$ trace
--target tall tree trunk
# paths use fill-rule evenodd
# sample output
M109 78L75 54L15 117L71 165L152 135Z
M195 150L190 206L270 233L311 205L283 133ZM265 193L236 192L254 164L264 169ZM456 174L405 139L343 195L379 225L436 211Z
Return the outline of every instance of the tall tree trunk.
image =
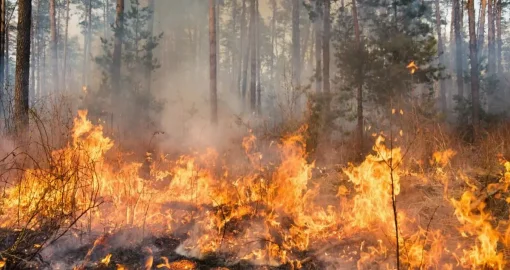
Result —
M92 49L92 10L93 0L89 0L88 14L87 33L87 45L86 66L86 74L85 72L86 80L86 85L90 85L90 69L91 61L90 61Z
M473 137L476 142L479 134L480 125L479 118L479 109L480 105L479 92L479 73L478 66L477 47L475 28L475 19L474 0L468 0L467 9L468 7L469 33L470 56L471 68L471 79L472 111Z
M15 98L15 123L16 131L19 135L23 135L28 126L29 92L30 59L31 27L32 4L31 0L18 0L18 26L16 58Z
M115 33L114 48L112 58L113 56L112 63L112 92L113 92L111 96L112 100L112 105L113 105L120 91L120 76L121 66L122 46L124 33L124 0L117 0L116 13L115 29L116 29Z
M299 26L300 20L300 8L301 0L292 0L292 82L294 87L298 87L300 84L300 30Z
M461 0L453 0L454 15L454 22L455 40L456 70L457 90L458 90L457 94L460 98L464 98L464 91L463 70L463 54L461 30L461 20L462 18L461 13L462 13L459 1Z
M59 87L58 62L57 28L56 21L56 11L55 0L50 0L50 21L51 43L51 61L52 77L52 81L51 86L53 91L57 91Z
M322 2L324 6L323 25L323 69L323 90L326 97L325 110L326 113L325 116L327 120L329 117L330 96L330 39L331 25L330 18L331 0L326 0ZM330 124L326 122L328 126Z
M250 54L250 61L251 65L250 70L250 107L251 113L256 112L256 65L257 67L256 60L256 30L256 0L252 0L250 8L251 12L250 17L250 43L253 45Z
M302 41L303 41L303 45L301 47L301 54L300 58L301 72L302 74L304 72L305 66L304 64L306 60L306 56L308 51L308 49L310 42L310 33L312 32L310 28L311 27L310 24L307 24L304 28L303 36Z
M484 41L485 21L485 17L487 4L487 0L481 0L480 3L480 7L478 25L478 33L477 42L478 50L478 54L480 57L483 53Z
M210 49L209 47L210 61L210 91L211 113L211 123L216 125L218 121L217 94L217 54L216 25L216 5L215 0L209 0L209 41Z
M364 131L363 108L363 83L364 85L363 78L363 70L360 65L358 74L357 87L357 147L357 151L360 158L363 156ZM358 18L357 7L356 0L352 0L352 15L353 19L355 36L358 53L361 54L362 52L361 36Z
M109 25L109 0L105 0L104 8L103 11L104 29L104 38L107 39L108 39L108 31L110 26ZM149 7L151 3L149 1ZM153 0L148 0L151 1Z
M87 87L88 83L89 64L90 46L91 42L90 39L91 35L90 35L89 31L91 31L91 24L92 18L91 20L92 10L92 0L88 0L88 4L85 11L85 19L87 23L87 26L84 37L84 53L82 77L82 85Z
M6 86L10 86L10 66L9 68L10 62L10 57L9 53L10 47L10 21L6 19L5 38L5 57L4 64L5 62L4 73L4 81Z
M249 43L249 34L246 29L247 22L246 15L247 9L246 4L246 0L243 0L242 12L241 37L241 43L242 61L241 83L241 90L242 102L243 110L246 101L247 81L247 76L249 53L251 47ZM243 46L246 39L247 46Z
M441 20L441 12L439 0L435 0L436 14L436 26L438 45L438 54L439 64L443 67L445 63L444 58L444 48L442 35ZM447 110L446 95L446 90L445 81L444 79L440 79L439 84L439 99L440 109L443 114L445 114Z
M151 92L152 76L152 70L153 54L153 50L151 49L147 51L147 66L145 67L145 71L146 89L149 94ZM155 1L156 0L149 0L148 6L150 14L150 15L147 32L148 30L151 34L151 37L153 33L154 23Z
M315 58L316 64L315 68L316 90L317 94L322 92L322 82L321 78L322 74L322 39L321 20L320 13L321 15L320 5L319 1L316 1L315 6L317 18L316 16L314 24L315 26Z
M1 0L0 7L0 107L3 102L4 83L5 77L4 69L5 67L5 49L6 37L5 39L6 33L6 0Z
M276 35L277 8L277 4L276 0L271 0L270 3L272 11L271 26L271 40L270 69L270 75L271 85L274 91L277 87L276 84L276 76L275 59Z
M496 56L497 62L497 71L500 76L503 72L502 63L502 27L501 23L502 17L502 11L501 0L497 0L496 7L496 34L497 52Z
M494 0L488 0L488 72L489 76L493 76L494 75L496 70L495 47L495 33L494 14L495 10L494 9Z
M37 66L36 75L36 91L38 96L42 96L43 94L42 90L41 71L41 63L42 51L41 38L41 34L38 26L36 29L34 38L36 42L36 48L37 52L36 57ZM35 23L39 24L39 19L40 21L39 15L34 18L36 19ZM38 0L37 10L40 10L40 0Z
M239 57L240 53L240 47L239 47L237 52L234 48L231 51L231 84L231 92L235 94L239 87L236 84L239 71L238 66ZM237 0L233 0L232 3L232 14L231 12L232 20L232 28L231 30L234 35L237 33L237 17L238 9ZM235 40L234 43L235 45Z
M69 18L70 4L70 0L66 0L65 30L64 45L63 65L63 69L62 90L67 91L67 71L68 51L68 40L69 26L69 22L70 16Z
M489 79L489 87L492 91L490 92L488 97L489 105L488 111L492 113L498 113L500 108L499 101L502 98L499 94L499 90L496 84L496 59L495 28L495 15L496 9L494 8L495 4L495 0L488 0L488 68L487 68Z
M256 106L258 115L260 115L262 111L261 108L261 93L262 89L261 87L260 72L261 66L260 45L260 38L261 40L260 31L260 21L259 2L258 0L254 0L256 1L256 22L255 26L256 30L256 38L255 42L256 46L256 70L257 90L256 88L257 95L256 102L257 102Z
M39 5L35 3L36 9L34 17L33 15L33 20L31 30L31 47L30 64L31 66L29 83L30 85L29 89L29 94L32 98L32 103L36 96L35 87L35 58L36 54L35 50L36 38L34 38L36 31L37 21L39 10L37 6ZM38 2L41 0L35 0Z

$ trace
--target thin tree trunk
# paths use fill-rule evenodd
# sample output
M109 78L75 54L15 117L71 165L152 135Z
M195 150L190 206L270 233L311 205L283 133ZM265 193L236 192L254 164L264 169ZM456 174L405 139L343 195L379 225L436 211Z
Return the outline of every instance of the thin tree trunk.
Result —
M8 86L10 85L10 66L9 68L10 62L10 57L9 53L10 47L10 23L6 18L5 38L5 68L4 72L5 76L5 85Z
M496 70L495 47L495 34L494 13L494 0L488 0L488 72L489 76L490 76L494 75Z
M238 62L240 58L240 47L239 47L237 52L234 48L232 48L231 53L231 81L231 92L235 94L238 89L239 85L236 85L238 74L240 69L236 68L239 66ZM232 3L232 14L231 12L232 20L232 28L231 30L234 35L237 33L237 18L238 9L237 0L233 0ZM235 44L235 41L232 42Z
M31 26L32 4L30 0L18 0L18 26L16 58L16 68L15 91L15 121L16 131L19 135L23 135L28 127L29 91L30 60Z
M42 89L41 70L41 66L42 60L41 62L42 54L41 34L38 26L36 29L36 34L35 38L37 43L37 54L36 56L37 60L36 81L37 85L36 88L36 92L38 93L38 97L43 95ZM42 1L38 0L37 10L40 10L40 2ZM37 16L36 19L36 23L39 24L39 16Z
M0 7L0 104L2 104L3 100L4 83L5 79L5 75L4 71L5 67L5 59L6 27L6 0L1 0Z
M243 54L242 57L242 63L241 84L241 94L243 110L246 100L247 82L249 53L251 46L247 41L247 46L243 46L245 39L249 41L249 34L246 30L246 23L247 25L246 14L247 10L246 5L246 0L243 0L242 13L241 36L241 50Z
M30 66L31 64L30 77L29 83L30 85L29 96L33 97L31 103L33 104L34 97L36 97L35 86L35 61L36 51L35 53L36 45L35 47L36 38L34 38L36 31L37 21L39 10L37 7L33 20L34 20L35 17L35 21L32 23L31 32L31 45ZM35 0L38 2L41 0ZM36 6L38 6L37 3Z
M495 27L495 15L496 9L494 8L495 4L495 0L488 0L488 68L487 68L489 79L489 89L492 89L488 97L489 105L488 111L492 113L498 113L500 108L499 101L503 97L499 95L499 90L496 84L496 67L497 69L496 60Z
M500 76L503 72L502 63L502 27L501 23L502 17L502 11L501 0L497 0L496 7L496 33L497 53L496 57L497 61L497 71Z
M68 51L68 40L69 26L69 22L70 16L69 18L70 4L70 0L66 0L65 30L64 45L63 67L63 73L62 88L64 91L68 91L67 84L67 71Z
M114 104L120 91L120 80L121 62L122 48L123 38L124 32L123 34L124 20L124 0L117 0L115 28L116 28L115 35L113 55L112 64L112 90L113 92L111 96L112 100L112 105Z
M300 65L301 63L301 73L303 74L305 67L304 69L304 64L306 60L306 56L308 51L308 49L310 42L310 33L312 32L309 24L307 24L304 29L303 41L303 45L301 48Z
M90 82L90 62L92 47L92 1L94 0L89 0L88 14L87 33L87 45L86 66L86 70L85 74L86 78L86 85L88 86Z
M473 136L475 141L478 139L480 125L479 120L479 108L480 104L479 93L479 73L478 66L477 47L475 28L475 19L474 0L468 0L468 6L469 34L470 38L469 40L470 50L471 72L471 78L472 112Z
M275 62L276 32L276 28L277 4L276 0L271 0L270 4L271 4L272 13L271 24L271 52L270 56L271 60L270 69L270 75L271 85L274 91L277 87L276 84L276 73Z
M441 21L441 12L439 0L435 0L436 14L436 26L438 45L438 54L439 64L444 67L444 50L442 34ZM440 79L439 84L439 99L440 109L443 114L445 114L447 110L446 95L446 90L445 81L444 79Z
M316 90L317 94L322 92L322 82L321 78L322 74L322 38L320 10L320 5L318 1L316 1L315 7L317 16L314 23L315 27L315 58L316 64L315 68Z
M330 39L331 25L330 18L331 0L325 0L323 4L324 5L323 26L323 58L323 90L326 97L325 110L325 116L328 120L330 101L331 97L330 96Z
M257 94L256 103L257 111L258 115L261 115L262 110L261 109L261 92L262 90L261 86L260 73L261 64L260 47L260 38L261 40L260 31L260 19L259 4L258 0L254 0L256 1L256 22L255 26L256 30L256 38L255 42L256 46L256 70L257 90L256 88Z
M298 87L300 84L300 30L299 26L300 20L300 8L301 0L292 0L292 82L294 87Z
M211 123L216 125L218 121L217 94L217 54L216 25L216 5L215 0L209 0L209 40L210 48L209 52L210 56L210 99L211 105Z
M109 2L110 1L106 0L105 1L103 12L104 29L104 38L107 39L108 39L108 30L109 26L108 24L109 6ZM149 1L149 5L150 7L150 3ZM148 0L151 1L153 0Z
M145 66L145 71L146 89L149 94L151 92L152 76L152 67L153 55L153 51L151 48L147 53L147 58L148 60L146 68ZM148 30L151 34L152 37L154 25L155 0L149 0L149 4L148 4L150 15L148 26Z
M478 53L480 57L483 53L484 41L485 21L485 17L487 4L487 0L481 0L480 3L480 8L478 24L478 32L477 30L478 35L477 39Z
M51 59L52 77L52 81L51 86L54 92L59 89L58 61L57 28L56 21L56 11L55 0L50 0L50 21L51 43Z
M358 74L357 97L357 150L359 157L362 157L364 148L363 144L364 140L364 133L363 110L363 71L361 65ZM357 11L357 5L356 0L352 0L352 12L356 42L357 46L358 53L362 53L361 35L360 30Z
M256 0L252 0L250 10L251 10L250 21L250 42L253 46L250 53L250 61L251 65L250 70L250 107L251 113L256 112L256 69L257 65L256 60L256 44L255 46L256 38L256 25L255 27L256 19Z
M454 16L455 45L456 65L457 87L458 93L457 93L460 98L464 98L464 91L463 70L463 51L462 47L461 26L461 18L462 20L461 12L461 8L459 2L461 0L453 0Z

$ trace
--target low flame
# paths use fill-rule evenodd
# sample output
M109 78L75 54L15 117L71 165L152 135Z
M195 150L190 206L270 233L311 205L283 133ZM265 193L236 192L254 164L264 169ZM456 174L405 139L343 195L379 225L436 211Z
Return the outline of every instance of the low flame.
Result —
M416 65L414 61L412 61L405 67L411 72L409 73L413 74L418 70L418 66Z
M109 255L105 255L107 256L101 260L101 263L105 265L106 266L108 266L110 262L110 260L112 256L112 254L107 254Z
M86 111L80 111L74 122L71 141L64 147L51 153L51 167L27 169L21 181L6 188L0 222L2 226L21 230L19 223L33 230L39 229L37 220L47 217L72 217L72 213L85 213L75 224L92 232L104 231L111 232L112 228L137 227L155 233L170 234L184 228L187 237L175 251L181 255L203 259L212 254L231 254L234 261L247 260L254 264L269 266L289 265L300 269L309 259L299 256L314 250L319 250L309 257L343 258L364 268L376 261L388 261L396 243L391 240L395 230L392 200L400 199L406 186L415 184L405 178L404 155L400 148L386 147L384 135L376 135L372 153L359 165L350 164L341 172L348 180L331 185L331 200L324 201L321 196L323 179L315 179L312 175L316 164L307 160L305 126L276 143L270 153L262 155L258 139L251 133L242 142L246 161L238 167L232 166L213 148L172 159L152 153L147 155L149 167L145 175L145 164L127 161L126 154L116 149L112 140L104 136L102 126L89 122ZM472 241L468 244L460 243L457 251L450 251L443 231L423 226L413 219L417 217L403 208L396 210L402 251L401 260L408 268L421 269L437 268L442 263L445 269L453 268L451 261L445 262L445 257L454 258L464 267L479 268L488 267L503 269L506 265L498 245L510 243L510 227L502 237L484 203L488 196L502 196L510 184L510 163L501 157L501 163L507 170L500 181L489 185L482 193L466 174L457 174L471 189L455 199L444 193L454 210L461 235ZM448 185L449 175L444 170L456 155L454 150L444 150L427 158L444 188ZM377 237L360 245L346 245L342 255L330 249L316 249L334 242L356 237L367 232ZM109 235L105 234L96 239L77 269L84 269L100 246L107 248ZM156 268L175 269L198 269L197 264L189 260L170 261L166 256ZM144 248L144 269L151 269L155 263L151 248ZM99 262L108 266L113 255L109 254ZM393 114L404 114L402 110L392 109ZM127 269L124 265L116 264L117 269ZM0 260L0 267L5 267L6 261ZM392 268L394 264L388 263L383 267ZM405 136L404 132L400 130L397 136Z

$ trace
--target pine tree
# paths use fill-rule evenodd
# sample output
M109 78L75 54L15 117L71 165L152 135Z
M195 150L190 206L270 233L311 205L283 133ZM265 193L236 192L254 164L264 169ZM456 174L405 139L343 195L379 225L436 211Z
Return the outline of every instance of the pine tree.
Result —
M25 132L28 126L29 92L30 59L31 29L31 25L32 5L31 0L18 0L18 28L16 54L16 68L15 91L15 124L16 130L21 136Z
M215 0L209 0L209 38L210 70L210 91L211 113L211 124L217 124L218 120L217 95L217 53L216 26L216 5Z
M475 19L474 0L468 0L467 6L468 10L469 32L469 37L470 59L471 65L470 69L471 79L471 86L472 108L472 114L473 136L474 140L476 141L479 134L480 124L480 106L479 83L479 71L477 51L477 46L475 28Z

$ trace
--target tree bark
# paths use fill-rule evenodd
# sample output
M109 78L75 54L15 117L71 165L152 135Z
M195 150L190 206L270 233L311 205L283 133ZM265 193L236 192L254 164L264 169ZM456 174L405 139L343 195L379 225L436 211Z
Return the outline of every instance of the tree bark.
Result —
M5 16L5 51L4 64L5 62L3 73L4 71L4 83L5 87L8 87L10 82L9 61L9 52L10 46L9 41L10 43L10 36L9 38L10 32L10 23ZM6 11L6 16L7 16L7 9Z
M18 28L17 39L16 62L15 94L15 125L16 131L19 135L23 136L28 127L29 93L30 57L31 33L31 21L32 5L31 0L18 0Z
M306 24L304 29L302 41L303 41L303 45L301 47L301 57L300 61L301 67L301 72L302 74L305 70L306 69L304 64L305 64L307 53L309 53L308 46L309 48L310 43L314 43L312 42L310 42L311 37L310 37L312 32L310 28L311 28L311 25L310 24Z
M55 0L50 0L50 17L51 51L51 58L52 80L51 86L54 91L58 91L59 86L58 61L57 27L56 22L56 11Z
M479 73L478 66L477 47L475 28L475 19L474 0L468 0L467 9L468 7L469 33L470 56L471 66L471 78L472 112L473 136L475 142L478 138L480 126L479 111L480 102L479 97Z
M152 78L152 67L153 55L153 51L152 49L147 51L147 56L148 60L147 65L145 68L145 71L146 89L149 94L151 92ZM155 1L156 0L149 0L148 6L150 14L150 16L147 30L151 33L151 38L153 34L154 23Z
M70 4L70 0L66 0L65 30L64 45L63 65L63 69L62 90L67 91L67 71L68 51L68 40L69 26L69 22L70 16L69 18Z
M292 82L294 87L298 87L300 84L300 30L299 26L300 18L300 6L301 0L292 0Z
M0 7L0 89L0 104L4 103L3 102L4 83L5 79L5 74L4 70L5 66L5 45L6 37L5 39L6 33L6 0L1 0Z
M256 6L257 0L252 0L250 8L251 12L250 19L250 42L253 46L250 53L250 61L251 65L250 70L250 107L251 113L256 112L256 66L257 68L256 59L256 24Z
M502 11L501 0L497 0L496 7L496 35L497 51L496 55L497 63L497 71L500 76L503 72L502 63L502 26L501 22L502 18Z
M240 69L236 68L240 65L238 64L239 60L239 57L241 48L239 47L237 52L234 48L232 48L231 53L231 81L231 92L235 94L237 90L238 92L239 85L235 83L237 83L238 74ZM231 12L232 20L232 28L231 30L234 35L237 33L237 15L238 11L237 0L233 0L232 3L232 14ZM235 45L235 40L234 43Z
M495 11L496 13L495 4L495 0L488 0L488 65L487 69L489 78L489 88L490 90L488 99L489 103L488 111L491 113L499 113L500 106L499 101L503 97L499 95L499 90L496 84L496 61L495 22Z
M455 42L456 67L457 93L458 97L463 98L464 96L464 91L463 68L463 53L461 31L461 7L459 1L461 0L453 0L454 15L454 20Z
M321 21L321 17L320 15L321 13L319 1L315 2L316 15L315 22L314 21L315 29L315 56L316 64L315 68L316 90L317 94L322 92L322 82L321 78L322 74L322 38Z
M124 0L117 0L116 13L115 29L116 29L115 33L114 48L112 58L113 56L112 63L112 96L111 94L112 101L112 105L114 104L117 97L120 91L120 77L121 65L122 47L124 32L123 34L124 22Z
M436 14L436 24L438 47L438 54L439 64L443 67L445 63L444 58L444 48L442 36L441 19L441 11L440 7L439 0L435 0ZM444 79L440 79L439 84L439 101L440 109L443 114L445 114L447 110L446 95L446 90L445 81Z
M216 25L216 5L215 0L209 0L209 38L210 52L209 50L210 58L210 91L211 113L211 124L216 125L218 121L217 94L217 54Z
M277 4L276 0L271 0L270 3L272 11L271 26L271 47L270 62L271 60L270 69L270 75L271 85L274 91L277 87L276 83L276 79L275 56L276 38L277 40L276 33L276 26L277 8Z
M35 60L36 52L34 51L36 47L35 45L36 39L34 36L36 32L36 28L38 15L39 11L38 4L35 5L37 8L33 17L34 22L32 22L31 31L31 47L30 64L31 68L30 72L29 87L29 96L31 96L33 101L35 96L36 98L35 85ZM37 3L41 0L36 0L38 2Z
M480 10L478 24L478 32L477 30L478 35L477 39L478 53L480 57L483 53L484 41L485 21L486 19L485 17L487 4L487 0L481 0L480 3Z
M261 115L262 110L261 109L262 104L261 103L261 90L262 92L260 76L261 66L260 45L260 38L261 40L260 31L260 21L259 2L258 0L254 0L256 1L256 22L255 26L256 30L256 38L255 42L256 46L256 70L257 90L256 88L257 95L256 102L257 102L256 106L258 115Z
M104 8L103 12L104 28L104 38L107 39L108 39L108 31L109 27L110 27L108 23L109 21L109 0L105 0ZM150 3L149 1L149 5L150 7ZM148 0L151 1L153 0Z
M325 113L326 125L329 126L327 119L329 118L330 102L331 97L330 96L330 40L331 24L330 20L331 0L326 0L322 2L324 6L323 23L323 43L322 41L323 49L323 90L326 97L325 108Z
M88 5L86 9L86 14L87 26L86 33L84 38L85 42L84 47L84 55L83 72L82 83L84 86L88 86L89 82L90 64L90 58L92 31L92 0L89 0Z
M495 47L495 34L494 13L494 0L488 0L488 72L489 76L490 76L494 75L496 70Z
M360 67L358 72L357 93L357 151L360 158L362 158L363 154L364 144L363 146L364 140L364 131L363 108L363 76L364 76L362 68ZM356 0L352 0L352 12L356 42L358 53L362 52L361 36L358 18L357 9L357 5Z
M246 14L247 10L246 4L246 0L243 0L242 13L241 35L241 39L242 45L241 43L242 52L242 62L241 83L241 94L243 110L245 105L247 88L247 83L249 52L251 47L249 42L247 46L242 46L245 40L249 41L249 35L246 30L246 23L247 25Z

